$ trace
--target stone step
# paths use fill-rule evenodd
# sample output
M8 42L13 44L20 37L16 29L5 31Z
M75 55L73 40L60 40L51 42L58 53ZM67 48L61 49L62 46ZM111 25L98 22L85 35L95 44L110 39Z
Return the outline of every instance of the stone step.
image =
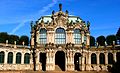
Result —
M55 65L55 71L62 71L60 67L57 65Z
M106 71L95 72L97 71L0 71L0 73L110 73Z

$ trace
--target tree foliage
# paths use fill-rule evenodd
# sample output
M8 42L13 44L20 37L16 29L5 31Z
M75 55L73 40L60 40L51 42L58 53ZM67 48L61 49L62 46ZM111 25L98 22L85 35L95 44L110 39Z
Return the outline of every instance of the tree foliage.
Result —
M0 35L0 43L6 43L6 39L7 41L9 36L6 32L1 32Z
M105 44L105 42L106 40L104 36L100 36L96 38L97 41L100 46L104 46Z
M9 44L14 44L15 40L16 42L16 44L22 45L23 40L25 44L23 45L29 45L29 37L27 36L21 36L19 39L19 36L15 35L10 35L6 33L8 32L1 32L0 35L0 43L6 43L6 41L7 39Z
M90 36L90 46L95 46L95 38L92 36Z
M117 43L117 39L115 35L109 35L106 37L106 41L108 45L113 45L113 41L115 41L115 45Z
M14 42L15 40L17 45L18 44L19 38L19 36L15 35L9 35L8 42L10 44L14 44Z
M21 46L24 41L26 43L23 45L29 45L29 37L24 35L25 36L21 36L19 40L19 43Z
M120 43L120 28L119 28L116 34L117 40L119 40L119 45Z

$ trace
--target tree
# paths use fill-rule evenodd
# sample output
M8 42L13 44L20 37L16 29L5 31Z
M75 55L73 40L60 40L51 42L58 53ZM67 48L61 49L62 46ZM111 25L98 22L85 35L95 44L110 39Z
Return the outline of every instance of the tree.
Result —
M8 36L7 32L1 32L0 35L0 43L6 43L6 40L8 40Z
M92 36L90 36L90 46L95 46L95 38Z
M109 35L106 37L106 41L108 45L113 45L113 41L115 41L115 45L117 43L117 39L115 35Z
M120 43L120 26L116 34L117 40L119 40L119 45Z
M17 45L18 44L19 38L19 36L15 35L9 35L8 42L10 44L14 44L14 42L15 40Z
M29 37L24 35L20 37L19 41L19 45L22 45L23 41L25 44L23 44L28 46L29 44Z
M100 46L104 46L105 44L105 42L106 40L104 36L98 36L100 37L96 37L98 38L96 39L98 43Z

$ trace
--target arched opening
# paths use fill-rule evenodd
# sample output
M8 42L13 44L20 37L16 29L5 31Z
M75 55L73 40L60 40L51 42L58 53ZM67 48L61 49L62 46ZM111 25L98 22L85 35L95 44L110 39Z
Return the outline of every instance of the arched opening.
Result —
M66 34L64 29L62 28L57 28L55 34L56 32L55 37L55 43L58 44L65 44L66 42Z
M58 67L57 69L58 66L62 71L65 71L65 53L62 51L57 51L55 55L55 63L56 67L55 67L57 71Z
M42 70L45 71L46 71L46 53L42 53L41 51L39 61L41 62L42 66Z
M29 53L25 53L24 58L24 64L29 64L30 62L30 54Z
M116 54L117 62L120 61L120 52L117 52Z
M13 62L13 53L11 52L8 53L8 58L7 62L8 64L12 64Z
M5 55L3 51L1 52L0 53L0 63L4 63L4 55Z
M21 53L20 52L16 54L16 64L21 64Z
M47 30L45 28L41 28L43 29L40 29L40 36L39 41L40 39L40 44L46 44L47 42Z
M113 64L113 54L112 53L108 53L108 64Z
M105 64L105 57L104 53L100 53L99 60L100 58L100 64Z
M75 44L80 44L81 42L81 34L80 29L75 29L74 32L74 40Z
M74 62L75 70L80 71L80 65L82 61L81 60L81 56L83 56L79 53L75 53L74 58Z
M97 64L97 58L95 53L92 53L91 56L91 64Z

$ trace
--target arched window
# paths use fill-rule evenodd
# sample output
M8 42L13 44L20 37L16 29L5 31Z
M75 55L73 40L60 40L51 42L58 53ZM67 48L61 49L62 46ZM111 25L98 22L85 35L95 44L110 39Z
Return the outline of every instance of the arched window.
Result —
M55 43L58 44L65 44L66 40L66 34L64 29L63 28L60 28L56 29L55 39Z
M24 58L24 64L29 64L30 62L30 54L29 53L25 53Z
M21 64L21 53L17 53L16 56L16 64Z
M108 64L113 64L113 54L112 53L108 53Z
M8 58L7 62L8 64L12 64L13 62L13 53L11 52L8 53Z
M81 34L79 29L75 29L74 32L74 40L75 44L80 44L81 42Z
M0 52L0 63L4 63L4 52L2 52L4 51Z
M95 53L92 53L91 56L91 64L97 64L97 58Z
M100 53L99 60L100 60L100 64L105 64L105 57L104 53Z
M41 29L40 30L40 44L46 44L47 42L47 30L43 28Z

